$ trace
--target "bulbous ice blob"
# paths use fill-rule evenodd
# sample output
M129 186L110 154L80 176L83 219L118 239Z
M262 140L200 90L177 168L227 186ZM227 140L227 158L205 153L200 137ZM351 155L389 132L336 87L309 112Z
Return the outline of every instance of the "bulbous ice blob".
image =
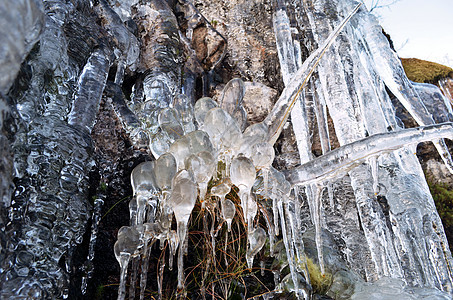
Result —
M143 128L135 128L130 134L130 138L133 144L140 148L146 148L148 145L149 147L150 139L149 135L147 131L142 129Z
M189 180L191 181L195 181L193 174L194 173L188 172L190 171L183 169L185 170L179 170L175 175L172 180L172 189L177 182L182 180L183 179Z
M233 159L230 169L230 177L233 184L239 188L239 197L241 200L241 206L243 210L245 220L248 225L251 226L250 221L252 216L249 213L249 201L251 188L256 178L256 173L255 168L251 160L241 155Z
M160 113L158 117L160 128L166 133L169 138L170 142L174 142L176 140L180 138L184 135L184 131L182 125L180 121L181 118L178 111L173 108L164 108Z
M203 131L198 130L189 133L180 139L176 140L170 147L169 152L175 156L177 162L178 170L181 170L185 168L185 162L188 157L192 154L197 154L201 152L205 151L209 152L214 155L215 151L207 133Z
M200 152L205 151L209 152L214 155L215 155L215 149L209 136L206 132L201 130L197 130L190 133L186 135L186 136L189 141L190 150L192 154L196 154Z
M178 173L173 182L172 191L171 195L167 203L172 207L177 223L177 231L180 245L178 259L178 285L182 286L183 270L183 254L185 251L185 241L187 233L187 226L189 219L197 198L197 186L193 181L189 179L191 176L187 170L183 170Z
M220 102L220 107L226 111L232 116L233 113L239 105L242 105L243 98L245 94L245 89L244 84L242 80L238 78L234 78L227 83L224 88L222 94Z
M120 265L121 270L120 281L120 285L118 291L118 299L124 299L125 293L125 285L127 273L127 269L130 258L136 251L140 244L140 234L134 227L122 226L118 232L118 238L114 245L114 250L115 256L118 261Z
M211 194L218 197L222 200L226 198L224 197L230 192L232 183L231 182L228 178L224 178L220 183L215 186L211 188Z
M170 141L167 135L159 128L158 127L157 133L154 134L150 140L150 144L149 147L155 159L158 159L160 156L168 151L170 146Z
M170 190L172 182L172 180L176 173L177 168L176 161L175 157L170 153L165 153L157 159L154 167L156 176L156 181L158 186L161 190L166 191Z
M231 230L231 227L232 221L236 213L236 208L234 203L229 199L222 199L221 202L222 216L225 220L227 223L228 228L228 232L232 231Z
M290 194L291 190L291 185L286 179L284 175L273 167L270 167L270 171L269 178L270 176L271 187L273 195L276 199L287 199L287 196Z
M255 168L251 160L243 155L239 155L239 156L233 159L231 164L230 171L230 176L231 182L240 189L245 187L249 192L256 178L256 173Z
M275 152L273 146L266 142L262 143L256 144L252 147L252 156L251 156L253 163L257 169L269 168L271 165L273 161L275 156Z
M178 286L182 288L183 282L183 254L186 250L185 242L187 233L187 226L189 219L197 198L197 187L194 181L188 178L191 176L187 170L181 170L175 177L172 187L172 192L168 200L168 204L172 207L177 223L177 231L179 239L179 244L180 244L178 256Z
M177 164L178 171L179 170L181 170L185 168L185 159L189 156L191 155L189 140L186 135L183 137L177 140L172 144L171 145L168 151L170 153L175 157Z
M239 145L242 138L242 133L238 126L237 122L230 116L227 112L220 108L212 108L206 115L205 121L202 127L202 130L207 132L212 142L218 151L225 152L233 149Z
M268 127L263 123L257 123L247 127L242 135L242 139L241 144L236 153L237 154L243 153L245 156L250 158L252 155L252 147L257 144L262 143L267 141L268 131Z
M140 243L140 234L134 227L122 226L118 232L118 238L114 246L114 250L116 258L120 263L120 256L123 254L133 255L137 249Z
M144 191L154 192L159 190L157 185L156 178L154 170L155 162L153 161L148 161L140 164L135 167L131 173L131 183L133 190L134 195L139 192Z
M187 224L191 213L196 201L197 197L197 188L195 182L190 178L192 177L187 170L181 170L174 178L172 188L172 192L168 200L168 204L172 207L176 219L178 223ZM180 235L181 240L185 240L181 237Z
M194 114L199 130L204 123L204 122L207 112L213 108L217 107L217 103L209 97L205 97L200 99L195 103L194 110Z
M208 183L214 173L216 165L216 161L211 153L206 151L202 151L196 155L193 154L186 159L186 169L190 170L194 175L195 180L198 185L199 189L199 196L201 201L203 201L205 197Z
M238 78L236 78L229 81L224 88L220 102L220 107L233 117L237 122L242 132L246 128L247 116L244 108L242 105L243 98L245 94L245 89L243 81Z
M261 250L265 243L266 239L266 233L264 229L260 226L258 226L258 227L248 234L248 248L246 254L246 258L248 266L248 268L252 268L253 266L253 260L255 255Z
M261 169L264 182L264 193L265 191L264 197L267 198L268 194L269 168L273 161L275 156L275 152L273 146L266 142L255 144L252 148L252 155L251 157L256 168L259 170Z
M184 132L186 134L195 130L195 128L194 121L195 123L194 114L194 108L191 101L188 97L183 94L178 94L173 100L173 108L177 110L181 118L181 122L183 126Z
M247 126L247 113L244 107L241 105L233 112L232 116L236 121L242 133L246 128Z

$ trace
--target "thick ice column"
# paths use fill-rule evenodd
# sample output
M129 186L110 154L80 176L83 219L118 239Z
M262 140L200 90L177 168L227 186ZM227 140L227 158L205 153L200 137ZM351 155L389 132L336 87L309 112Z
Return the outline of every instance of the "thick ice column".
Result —
M370 15L361 14L364 16L358 19L356 30L359 30L368 45L374 68L390 90L398 99L406 109L413 117L419 125L426 125L435 123L431 114L427 109L416 90L408 79L405 73L400 60L394 51L390 49L387 39L382 33L382 29L375 19ZM437 150L451 173L453 173L453 160L444 141L440 140L434 143Z
M295 45L298 41L293 42L289 19L284 9L278 9L274 14L273 23L274 21L274 32L276 39L279 59L284 83L288 85L295 73L302 64L299 57L295 52ZM310 160L312 156L311 151L310 134L308 129L307 118L303 101L305 100L300 96L299 96L294 105L294 107L291 111L291 119L293 128L296 138L297 145L299 152L301 163L304 163Z
M446 240L441 224L419 163L414 153L416 148L410 148L402 149L392 154L382 156L379 160L385 167L379 169L379 176L381 183L387 191L386 196L390 211L390 218L393 218L392 225L392 231L400 238L394 239L403 270L405 279L413 285L427 285L451 292L451 254L445 246ZM430 98L422 102L417 91L407 79L395 54L390 48L379 27L373 17L365 12L360 12L356 20L358 25L353 28L362 38L362 42L367 48L375 70L389 88L399 99L416 120L434 122L424 104L432 104L437 103L445 112L445 107L432 92ZM435 145L447 165L450 160L449 153L441 139ZM407 223L407 218L419 218L425 220L424 223L431 225L421 230ZM408 247L413 237L431 246L414 248ZM405 185L404 194L399 190ZM433 253L437 253L437 258L433 258ZM434 280L433 273L438 279ZM438 234L431 234L434 230ZM409 217L412 213L414 217ZM423 262L423 267L419 267Z
M73 247L81 241L90 209L87 199L88 187L88 173L93 166L91 139L87 130L80 126L68 124L67 119L80 70L79 63L89 58L90 45L84 43L101 44L93 32L98 28L94 20L87 15L83 16L87 30L82 32L64 31L63 26L69 17L76 19L80 16L73 6L59 1L46 6L47 12L46 21L39 45L36 49L35 55L29 57L25 65L29 81L23 91L13 88L10 92L10 98L17 103L18 115L18 128L13 148L15 152L16 187L11 208L11 221L8 226L8 236L7 240L9 252L2 262L2 285L0 298L19 298L24 297L47 298L63 298L68 296L66 272L72 269L72 257ZM81 42L80 49L87 50L76 57L66 48L69 40ZM93 120L97 110L93 109L85 119L81 118L80 122ZM61 259L64 255L66 271L61 268ZM98 84L100 89L99 98L102 91L102 84Z
M369 182L384 177L383 182L388 178L393 178L395 173L400 174L396 177L400 184L414 179L421 186L425 185L422 172L407 171L420 169L418 163L411 152L401 152L396 156L390 155L395 162L391 168L374 167L370 164L370 171L363 167L358 168L350 172L351 183L355 190L357 206L375 265L375 270L369 270L367 276L371 279L386 275L399 277L402 273L411 284L427 284L433 286L433 281L425 281L432 274L438 272L444 280L443 288L448 288L448 261L450 257L448 250L439 261L446 261L445 265L428 266L412 277L418 278L413 281L407 272L412 269L421 261L426 262L430 260L427 251L408 251L403 257L400 251L403 243L393 237L392 232L397 233L406 239L413 234L420 239L432 244L442 244L445 237L441 234L436 238L423 236L420 231L413 230L410 226L392 227L388 220L397 207L406 207L409 212L412 207L401 194L387 192L391 190L399 190L398 183L383 184L382 195L389 205L390 211L386 210L378 205L371 205L376 184L367 187L362 181L367 173ZM377 133L388 128L398 129L395 119L391 117L391 110L387 96L378 100L377 96L382 95L382 85L375 91L364 89L363 85L367 82L366 72L353 68L362 68L357 58L361 60L363 65L369 65L370 58L368 40L363 37L361 47L356 49L356 41L349 40L351 29L345 28L347 33L326 56L332 55L326 62L327 68L321 64L319 68L319 72L322 79L326 78L324 74L332 73L345 74L337 77L338 81L326 80L322 83L327 91L334 95L339 90L344 89L343 95L347 95L350 100L346 101L342 98L329 99L328 105L340 144L344 144L352 142L365 133ZM315 37L326 36L332 26L324 27L324 32L322 24L329 18L320 18L320 13L310 15L312 28L316 28ZM408 191L413 199L425 198L429 203L431 197L420 191ZM329 11L337 8L317 2L310 9L314 8L320 11ZM338 7L344 14L353 5L351 1L338 3ZM367 13L359 10L359 15L353 19L352 23L356 25L362 18L367 17ZM365 108L381 112L372 118L365 117ZM366 36L366 32L361 32L362 26L353 26L357 36ZM375 110L376 105L373 101L381 102L386 104L385 109ZM402 216L394 219L397 224L405 224ZM349 118L339 118L341 111L348 112ZM420 201L416 200L418 205L429 210L427 205ZM426 217L432 220L437 228L439 227L436 218ZM359 79L354 78L354 73L361 74ZM402 161L408 162L409 166L403 167ZM363 102L371 96L371 102ZM363 127L366 131L357 131ZM435 287L442 288L437 283ZM371 128L375 132L368 132ZM375 49L376 53L381 50Z
M441 123L453 121L453 112L451 103L447 97L443 95L440 89L436 86L432 84L424 83L420 83L412 82L413 87L417 92L428 111L432 116L435 123Z
M72 109L68 117L68 123L71 125L76 125L85 128L90 132L95 123L97 111L98 111L102 94L106 83L110 65L108 55L104 49L100 48L91 55L83 69L78 84L78 89L75 96Z
M7 1L3 2L0 8L0 92L7 93L19 70L22 62L39 38L44 22L44 17L41 1L29 0L20 0L18 1Z
M39 39L44 22L44 15L42 11L42 5L39 1L29 0L22 0L20 1L4 1L0 7L0 127L3 131L3 126L5 119L9 117L9 108L5 95L10 88L19 71L21 64L31 49ZM0 230L0 261L4 261L6 237L5 236L5 227L8 222L8 218L6 208L10 206L11 202L11 195L13 190L12 183L12 177L13 159L10 147L10 142L5 135L13 133L11 132L0 132ZM10 128L5 128L6 131L10 131Z
M182 56L181 45L179 37L180 33L176 18L171 8L165 0L153 0L142 4L137 4L133 17L134 21L137 23L140 39L143 43L140 48L140 63L137 70L144 73L144 77L141 83L137 83L134 87L134 96L129 106L141 122L143 128L149 135L151 151L156 159L167 150L170 143L165 134L159 129L158 118L160 110L169 107L174 97L181 92L181 68L180 64L183 60Z
M321 85L324 90L327 105L334 124L336 134L341 146L365 137L366 131L366 124L364 124L356 94L352 93L354 84L350 70L357 62L353 60L348 52L351 46L345 36L340 36L334 43L335 46L326 51L325 57L320 63L318 69ZM385 224L385 220L378 219L373 220L376 224L366 221L363 217L361 206L367 205L374 196L362 187L360 178L356 177L351 174L351 185L356 187L354 191L356 199L356 204L361 218L364 231L369 245L374 243L383 244L382 236L388 236L388 233L380 236L375 235L373 229L377 226L383 230L389 232ZM314 30L313 34L315 39L318 43L328 35L337 20L332 20L321 12L328 10L336 11L335 3L324 1L313 3L316 13L312 13L312 10L306 9L309 21L311 26ZM387 250L379 247L370 246L371 255L375 264L374 270L369 269L365 271L370 279L375 278L376 274L385 275L391 275L385 272L390 269L387 265L384 257L388 255L380 253L379 250ZM368 174L368 181L373 182L371 177L367 170L367 165L362 167L363 174ZM391 246L388 250L393 251Z
M323 182L346 175L349 171L363 163L367 158L393 152L407 146L413 147L422 142L435 140L442 137L446 138L453 139L453 123L445 123L443 124L433 125L378 134L353 142L339 148L333 150L325 155L316 158L294 169L285 172L287 178L292 185L300 184L304 185L317 182Z

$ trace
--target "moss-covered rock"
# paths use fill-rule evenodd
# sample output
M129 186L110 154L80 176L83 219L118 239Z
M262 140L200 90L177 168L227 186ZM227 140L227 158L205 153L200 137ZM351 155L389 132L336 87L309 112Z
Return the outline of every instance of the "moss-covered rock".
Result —
M401 58L402 64L408 78L413 81L423 83L437 83L439 79L444 78L449 76L453 78L453 69L449 67L436 63L414 58Z
M436 184L429 181L428 178L428 184L440 217L442 221L449 244L451 250L453 250L453 190L449 189L447 185L442 183Z

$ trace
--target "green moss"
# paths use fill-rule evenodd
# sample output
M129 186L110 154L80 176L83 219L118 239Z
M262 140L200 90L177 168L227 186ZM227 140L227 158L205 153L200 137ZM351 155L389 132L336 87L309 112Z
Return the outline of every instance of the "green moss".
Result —
M311 284L315 293L320 294L325 294L331 285L332 283L332 274L328 273L322 274L318 265L313 262L310 258L307 258L307 268L309 273L310 279Z
M100 299L99 300L104 298L104 294L105 286L103 285L101 285L96 288L95 298L96 300Z
M435 184L428 181L428 184L440 217L442 221L449 244L451 250L453 250L453 191L449 189L446 184Z
M449 67L436 63L418 59L414 58L401 58L402 64L408 78L414 82L427 83L437 83L438 80L453 75L453 69Z
M106 192L107 188L107 184L105 182L101 182L99 186L100 191L102 192Z

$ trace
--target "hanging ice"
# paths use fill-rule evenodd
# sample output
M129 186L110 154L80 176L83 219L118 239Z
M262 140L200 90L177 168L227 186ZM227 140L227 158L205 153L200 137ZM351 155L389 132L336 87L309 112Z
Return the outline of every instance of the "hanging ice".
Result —
M172 191L168 203L173 209L177 223L177 229L179 241L178 264L178 288L182 289L184 285L183 255L185 250L185 243L187 232L187 225L197 197L197 189L196 185L192 180L190 175L186 170L182 170L175 175L172 184Z
M243 212L245 221L248 225L250 229L253 225L252 222L255 216L251 206L249 210L249 205L253 204L254 200L251 197L251 189L255 181L256 175L255 168L251 160L246 157L239 155L238 157L234 158L231 164L230 173L231 182L239 188L239 197L241 201L241 205Z
M118 232L118 239L114 246L115 255L120 265L121 270L120 281L120 285L118 291L118 300L123 300L125 297L125 290L127 271L128 266L131 256L135 254L140 242L139 238L140 236L137 230L133 227L122 226Z

